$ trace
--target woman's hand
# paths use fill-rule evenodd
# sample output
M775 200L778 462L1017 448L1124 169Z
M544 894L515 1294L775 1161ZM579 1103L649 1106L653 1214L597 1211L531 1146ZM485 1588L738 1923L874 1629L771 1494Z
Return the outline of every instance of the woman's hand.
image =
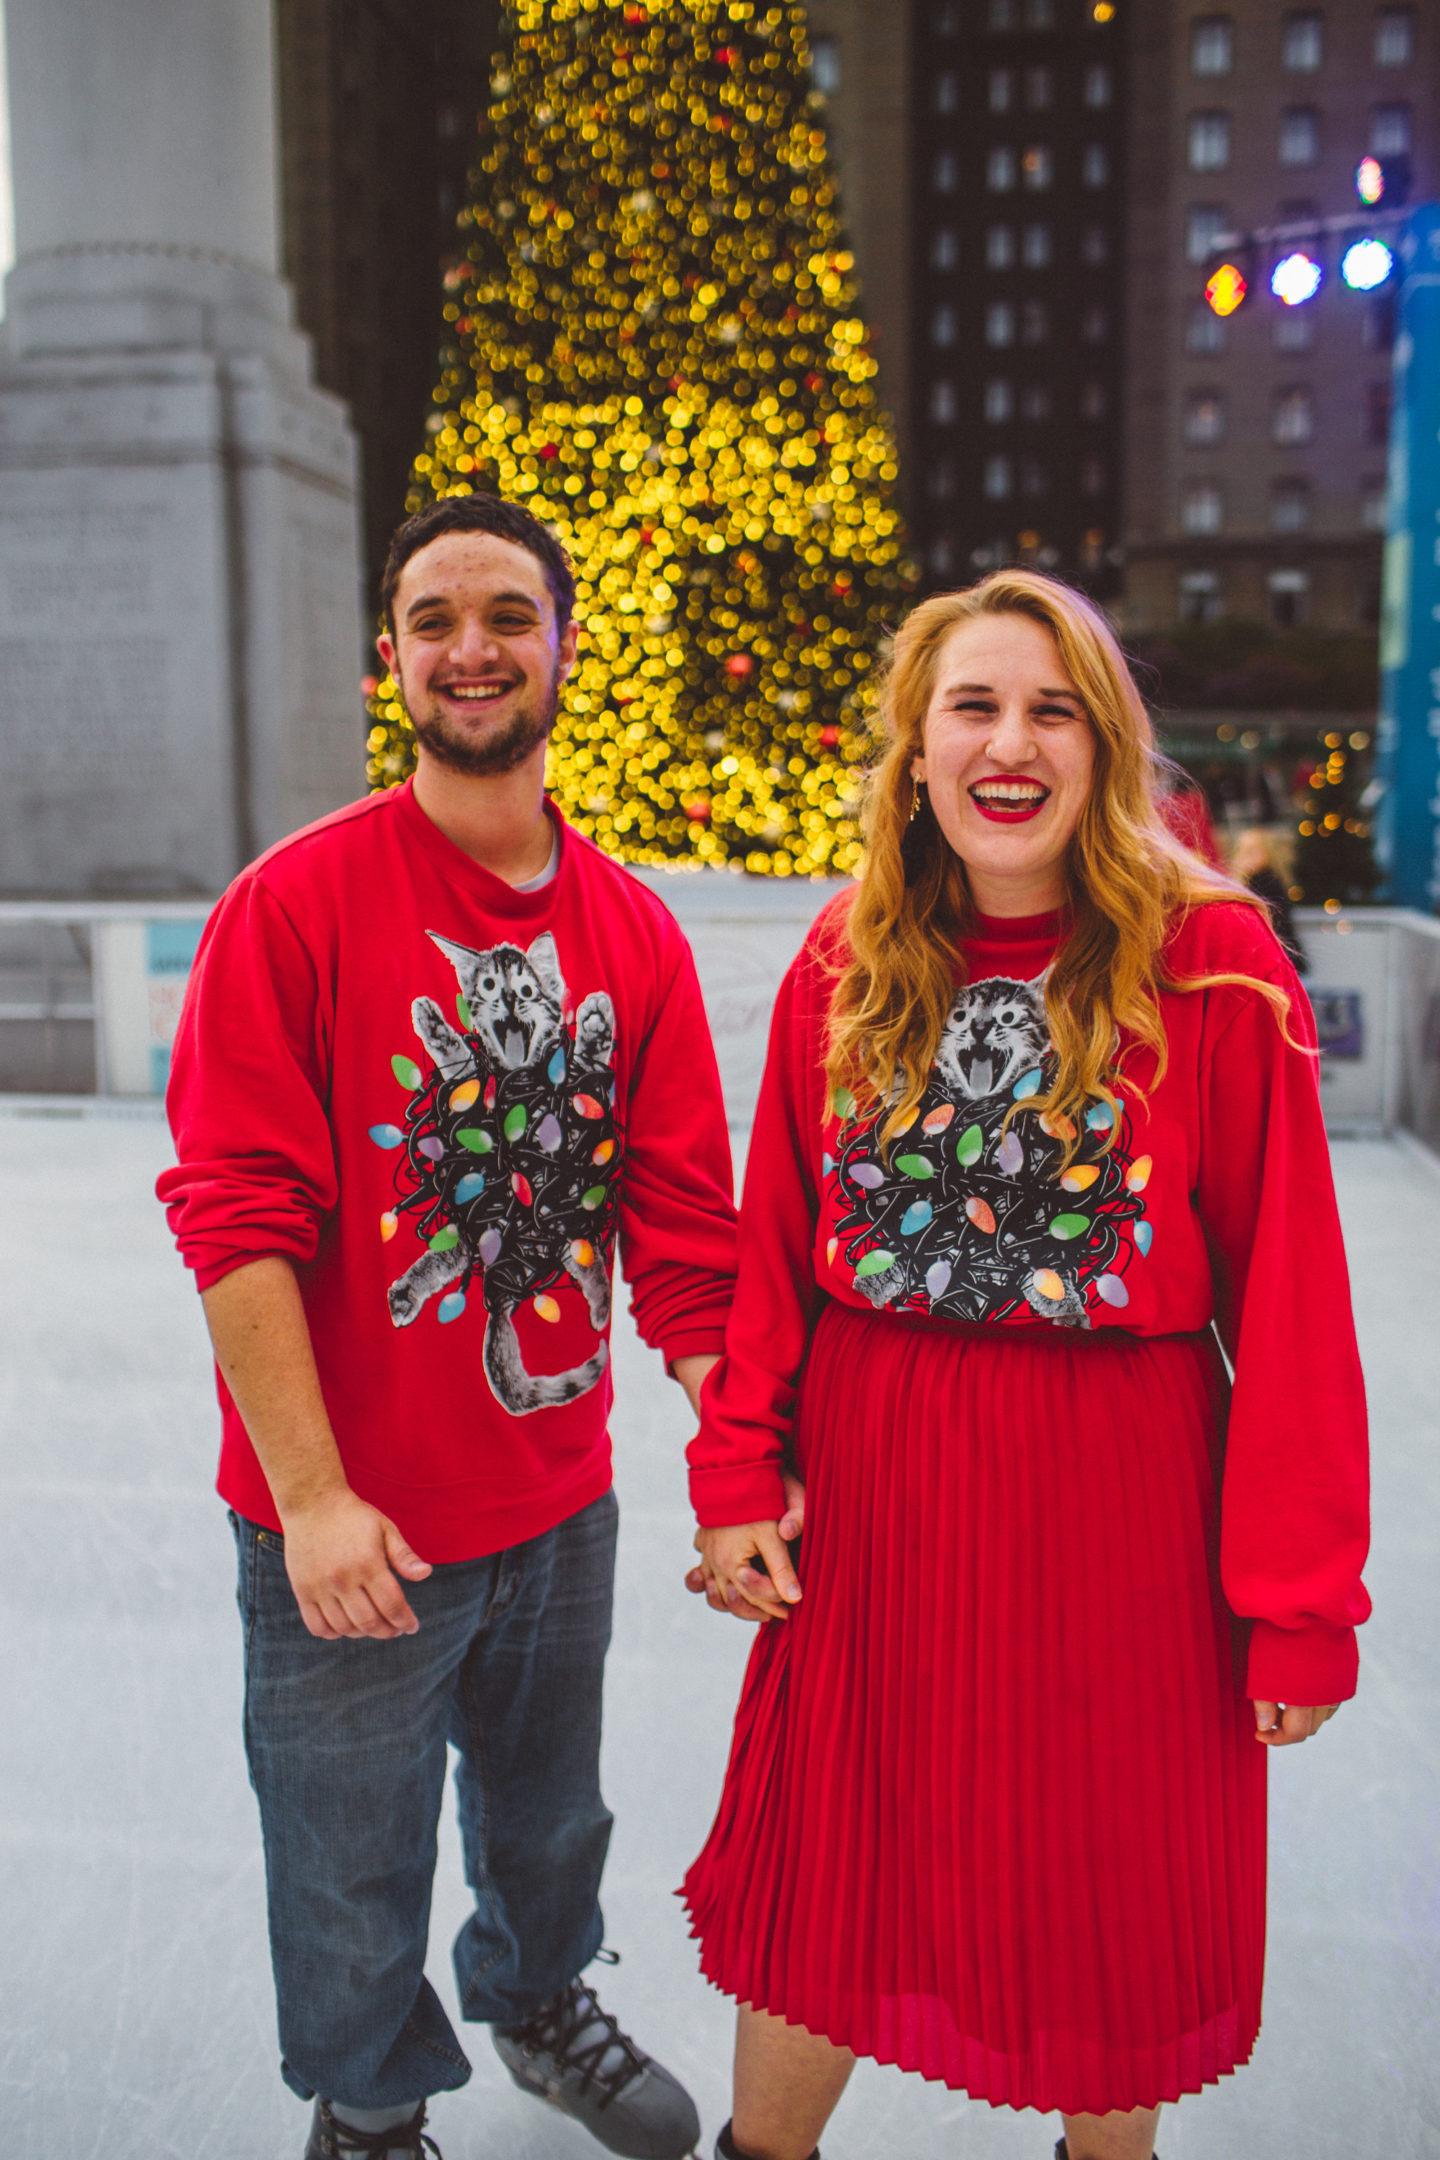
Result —
M694 1543L702 1558L685 1576L686 1589L705 1596L712 1609L751 1622L787 1617L789 1608L801 1595L786 1545L798 1537L803 1529L805 1496L803 1482L785 1474L786 1510L778 1524L760 1523L697 1531ZM764 1564L764 1570L751 1564L757 1556Z
M1339 1705L1319 1706L1281 1706L1274 1702L1254 1699L1258 1741L1272 1747L1296 1744L1312 1736L1324 1723L1335 1715Z

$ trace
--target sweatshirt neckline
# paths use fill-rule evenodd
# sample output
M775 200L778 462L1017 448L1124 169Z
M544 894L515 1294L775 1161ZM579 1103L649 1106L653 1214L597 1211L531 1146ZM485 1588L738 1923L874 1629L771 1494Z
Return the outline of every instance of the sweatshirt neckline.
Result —
M1068 909L1062 908L1026 916L991 916L976 912L972 917L969 940L991 944L1030 944L1048 940L1058 940L1067 925Z
M412 777L391 790L391 799L407 835L451 882L460 886L489 911L523 922L542 919L567 893L573 852L573 837L559 809L547 795L543 809L554 830L559 853L553 876L541 886L526 890L513 886L474 860L435 825L414 798Z

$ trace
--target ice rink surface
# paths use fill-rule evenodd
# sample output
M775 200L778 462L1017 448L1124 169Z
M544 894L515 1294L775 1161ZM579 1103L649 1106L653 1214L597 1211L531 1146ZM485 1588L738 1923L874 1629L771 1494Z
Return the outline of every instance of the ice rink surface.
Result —
M6 1875L0 2145L9 2160L300 2160L306 2116L276 2074L258 1835L239 1736L240 1655L229 1531L211 1486L217 1422L201 1314L150 1194L169 1147L156 1116L1 1114L5 1713L0 1811ZM1440 1773L1440 1584L1433 1524L1440 1487L1440 1174L1396 1145L1346 1141L1335 1149L1375 1431L1375 1621L1364 1631L1361 1696L1312 1743L1272 1758L1271 1930L1265 2027L1253 2067L1166 2115L1163 2160L1434 2160L1440 2153L1440 1943L1435 1836ZM711 2137L726 2115L731 2006L701 1983L673 1889L710 1823L748 1634L681 1589L690 1536L681 1457L689 1426L681 1395L621 1320L616 1326L616 1444L622 1520L617 1626L607 1697L606 1791L618 1819L606 1883L607 1938L624 1956L602 1989L630 2031L689 2081ZM826 2160L1048 2159L1056 2128L873 2066L862 2066L826 2140ZM436 2103L431 2124L447 2160L583 2160L598 2150L581 2131L511 2089L481 2028L468 2028L475 2073L469 2088ZM456 1839L447 1819L438 1872L430 1974L455 2013L447 1944L466 1908Z

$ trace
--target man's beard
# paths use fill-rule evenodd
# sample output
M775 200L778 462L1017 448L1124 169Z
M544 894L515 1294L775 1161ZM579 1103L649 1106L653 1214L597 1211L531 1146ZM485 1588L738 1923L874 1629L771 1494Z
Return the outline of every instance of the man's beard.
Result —
M518 702L507 724L474 738L454 726L446 712L435 706L424 718L411 713L415 736L430 757L453 771L476 777L503 775L521 765L551 734L558 710L559 671L556 667L547 693Z

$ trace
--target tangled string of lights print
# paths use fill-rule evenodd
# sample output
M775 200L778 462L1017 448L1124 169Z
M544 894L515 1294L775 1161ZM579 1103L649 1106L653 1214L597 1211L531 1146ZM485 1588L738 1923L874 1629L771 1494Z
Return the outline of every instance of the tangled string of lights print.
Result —
M904 1132L882 1150L879 1117L857 1117L854 1095L839 1090L834 1104L841 1121L836 1153L824 1166L840 1204L827 1258L850 1267L860 1293L877 1306L972 1322L1030 1319L1088 1328L1097 1305L1123 1309L1131 1301L1126 1276L1133 1261L1150 1253L1152 1234L1141 1197L1153 1168L1149 1156L1131 1157L1124 1101L1118 1102L1118 1131L1108 1103L1092 1103L1079 1129L1068 1117L1024 1109L1047 1085L1054 1067L1044 1016L1043 983L992 979L962 988L951 1007L926 1093Z
M412 1326L431 1306L441 1326L461 1320L476 1285L486 1316L482 1362L493 1393L516 1416L570 1402L596 1384L608 1361L609 1269L621 1151L615 1118L614 1011L605 991L588 993L569 1018L569 999L552 934L538 936L525 951L506 943L481 951L429 932L457 973L456 1027L429 996L415 998L411 1017L427 1063L399 1054L391 1060L395 1078L408 1093L403 1122L372 1125L370 1139L397 1154L394 1206L382 1215L381 1232L388 1242L407 1226L425 1248L390 1286L387 1305L396 1328ZM531 1373L522 1359L513 1316L527 1300L541 1320L557 1321L569 1285L581 1295L598 1340L593 1355L566 1372Z

